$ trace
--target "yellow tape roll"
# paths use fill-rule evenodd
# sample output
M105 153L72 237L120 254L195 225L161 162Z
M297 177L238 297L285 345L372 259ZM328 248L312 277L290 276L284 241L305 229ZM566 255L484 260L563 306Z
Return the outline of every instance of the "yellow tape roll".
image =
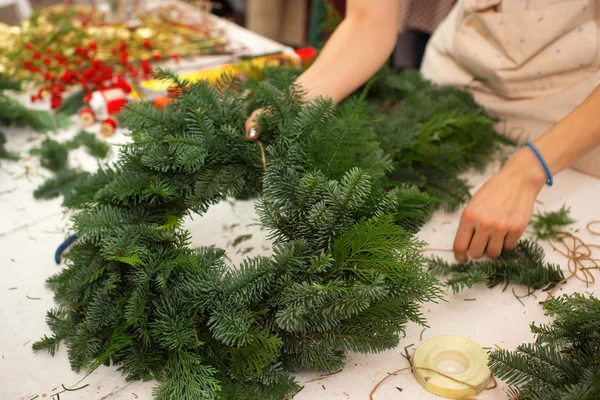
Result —
M457 399L474 396L487 385L491 376L491 372L488 367L488 358L486 352L476 343L466 338L455 336L436 336L421 343L414 354L413 367L427 368L441 372L458 380L479 388L477 391L467 385L453 381L432 371L415 368L414 374L418 382L428 391L439 396L452 399Z

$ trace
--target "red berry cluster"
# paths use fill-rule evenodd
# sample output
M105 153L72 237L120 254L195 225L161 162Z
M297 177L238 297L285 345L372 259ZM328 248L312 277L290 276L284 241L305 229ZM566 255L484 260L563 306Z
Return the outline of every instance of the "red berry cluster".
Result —
M42 78L43 83L36 94L31 95L31 102L43 99L45 95L50 95L50 104L53 109L58 108L62 103L64 93L68 87L80 86L85 90L84 99L87 103L93 91L111 88L119 88L128 93L132 90L126 79L137 80L150 78L154 74L149 60L143 60L137 65L130 60L127 43L121 42L111 50L119 64L106 62L97 59L98 46L96 42L89 42L87 46L77 45L75 49L75 53L69 60L61 54L53 53L51 49L46 49L45 54L34 50L31 44L27 43L25 47L30 50L31 58L23 62L23 67L34 74ZM141 44L148 49L152 49L152 44L148 39ZM161 55L157 52L153 52L153 60L161 59ZM174 60L178 60L177 55L173 55Z

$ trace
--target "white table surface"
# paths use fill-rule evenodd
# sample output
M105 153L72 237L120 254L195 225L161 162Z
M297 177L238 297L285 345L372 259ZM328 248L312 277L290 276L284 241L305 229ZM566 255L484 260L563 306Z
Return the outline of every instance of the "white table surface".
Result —
M70 388L82 379L84 375L71 372L64 345L53 358L45 353L32 353L31 344L49 331L45 321L45 312L54 305L51 291L44 287L44 280L61 269L52 260L55 250L68 234L68 219L60 205L60 199L39 202L33 199L32 192L49 173L40 167L37 158L28 158L27 150L38 145L44 136L27 129L2 129L7 135L9 149L20 152L24 159L18 162L0 161L0 398L12 400L44 399L61 390L63 384ZM530 321L547 322L542 309L534 297L523 298L524 306L517 301L509 289L505 293L499 288L491 290L481 285L455 296L448 294L446 303L422 305L430 326L427 330L411 323L398 348L378 354L351 354L343 371L318 381L307 382L321 374L304 372L297 376L304 389L294 397L298 400L322 399L327 400L368 399L372 387L389 372L409 365L401 355L405 346L413 344L412 350L423 340L436 335L458 335L470 338L486 348L496 345L513 350L518 344L533 340L529 327ZM237 264L244 256L269 255L272 248L259 228L251 200L217 204L205 216L186 223L193 236L193 245L214 245L226 248L233 264ZM564 204L571 207L572 216L577 220L578 235L586 242L600 244L600 237L593 237L585 232L586 223L594 219L600 219L598 200L600 196L600 180L568 169L556 177L555 187L542 190L537 210L555 210ZM116 369L102 366L79 384L90 384L85 389L60 394L60 400L151 399L152 382L126 382ZM387 380L373 397L378 400L410 399L440 399L421 388L408 371ZM438 212L418 235L432 247L451 248L460 213ZM71 153L71 163L92 171L97 164L82 149ZM258 52L272 48L273 43L241 29ZM586 288L583 283L574 280L563 286L564 292L585 292L599 294L598 287ZM470 174L469 181L478 188L499 166L495 163L483 174ZM498 389L479 394L481 400L505 399L501 384ZM545 245L548 260L566 267L566 259ZM253 234L251 239L234 248L230 244L239 234ZM70 138L77 130L77 126L52 136L61 139ZM119 132L108 141L115 143L125 140ZM252 251L242 256L241 251L251 247ZM441 257L451 258L451 254L439 253ZM517 287L519 294L525 290Z

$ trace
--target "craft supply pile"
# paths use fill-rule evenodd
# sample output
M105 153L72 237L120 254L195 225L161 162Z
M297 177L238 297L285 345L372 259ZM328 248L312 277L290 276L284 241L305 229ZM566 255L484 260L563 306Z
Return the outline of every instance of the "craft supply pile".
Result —
M13 377L8 398L72 398L100 397L88 381L99 372L149 384L156 400L333 398L418 398L600 399L600 301L594 295L600 248L600 225L592 218L575 221L568 207L537 210L528 233L515 248L496 258L456 265L449 251L453 237L440 221L453 219L473 193L472 179L503 163L516 146L496 132L500 125L462 88L437 87L413 71L397 72L384 67L370 82L338 106L326 99L304 100L294 80L316 55L316 49L293 49L269 43L276 51L253 50L244 37L251 34L185 2L169 1L147 5L125 17L90 6L57 6L42 10L17 27L0 26L0 126L0 183L0 205L24 202L35 196L35 204L65 216L52 253L36 254L42 272L28 277L46 285L47 326L34 333L39 338L26 346L31 357L51 364L65 359L82 380L24 393L24 383ZM426 315L432 308L455 303L459 297L479 289L478 302L489 293L508 303L542 309L550 319L534 322L518 348L459 337L451 323L437 324ZM194 240L240 229L242 217L230 215L199 229L193 225L229 204L254 204L252 225L261 238L251 247L252 235L239 235L222 246ZM327 390L327 382L365 374L360 360L391 356L396 370L370 365L369 387ZM0 233L0 246L6 246L18 231L33 235L42 228L27 224ZM248 138L243 130L247 117L262 107L255 136ZM458 312L452 318L460 325L478 325L478 315ZM25 180L36 183L32 190L19 190ZM18 294L18 286L8 283L11 297ZM304 382L307 371L322 375ZM429 328L441 334L422 338ZM19 262L19 271L34 267ZM2 349L3 359L15 350ZM423 237L438 238L427 244Z

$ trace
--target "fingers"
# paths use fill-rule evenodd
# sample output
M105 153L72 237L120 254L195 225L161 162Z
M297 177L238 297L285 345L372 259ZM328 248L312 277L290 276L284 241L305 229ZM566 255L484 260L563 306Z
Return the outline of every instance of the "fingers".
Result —
M246 134L246 137L252 140L257 140L259 136L259 132L257 131L256 126L255 120L261 110L257 108L250 116L246 121L244 126Z
M248 139L255 140L257 140L259 137L260 136L258 132L255 127L252 127L247 133L246 135Z
M469 247L469 256L473 259L478 259L482 257L486 250L487 245L491 235L489 230L485 228L479 227L475 229L475 231Z
M246 137L251 138L250 136L251 132L256 131L255 127L255 123L253 120L254 114L253 114L246 120L245 127Z
M496 258L500 256L502 252L504 245L506 234L505 230L495 230L491 235L485 251L488 256L492 258Z
M472 210L474 208L467 208L463 213L455 239L453 250L456 258L458 262L466 262L469 258L476 259L481 258L484 254L492 258L496 258L500 256L504 248L509 249L515 247L524 230L519 224L506 224L503 219L499 217L495 220L489 216L482 216Z
M504 249L509 250L515 248L519 240L523 234L527 226L526 224L521 224L517 223L512 225L508 231L504 243Z
M453 247L454 254L457 261L462 263L468 261L467 253L470 246L474 231L474 227L470 218L465 217L464 212L461 220L455 239Z

